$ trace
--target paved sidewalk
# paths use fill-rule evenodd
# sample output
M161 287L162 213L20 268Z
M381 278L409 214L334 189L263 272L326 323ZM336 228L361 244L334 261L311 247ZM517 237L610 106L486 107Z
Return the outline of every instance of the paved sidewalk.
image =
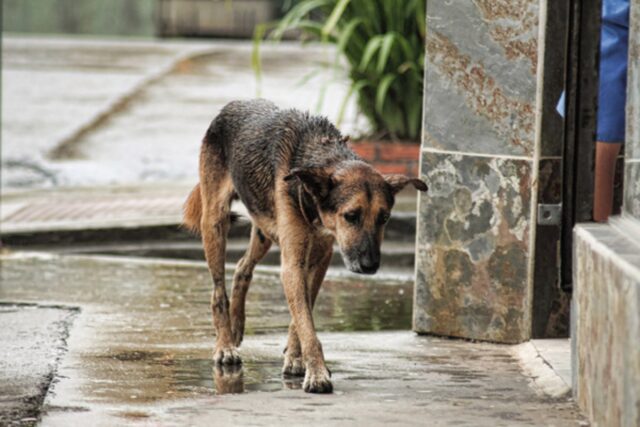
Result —
M76 38L3 36L2 65L2 104L11 108L2 108L2 140L3 186L50 186L60 183L56 170L49 165L51 153L65 143L114 111L129 94L138 92L146 82L169 71L173 65L182 58L193 56L207 47L199 44L143 42L130 40L125 42L110 40Z
M245 361L242 370L215 370L210 361L213 339L208 305L209 275L203 264L25 254L0 255L0 301L49 304L80 309L69 332L68 349L60 361L44 404L43 426L91 425L108 426L134 422L156 425L304 425L365 425L574 426L582 421L573 402L565 398L551 399L537 395L507 346L422 337L408 331L411 319L411 277L395 279L345 278L331 275L320 294L315 314L328 363L333 372L334 395L309 395L300 390L300 379L282 379L280 368L289 316L276 271L258 269L249 294L246 337L240 352Z
M197 166L200 141L211 120L225 104L232 100L253 98L259 95L272 100L281 107L294 107L324 114L335 121L348 89L346 73L332 68L336 52L329 46L311 45L303 47L296 43L265 44L262 50L263 74L260 88L251 65L252 41L136 41L125 39L38 38L3 36L2 102L13 107L2 109L2 187L7 188L39 188L149 183L197 180ZM347 133L365 129L364 120L356 116L354 100L348 106L342 128Z

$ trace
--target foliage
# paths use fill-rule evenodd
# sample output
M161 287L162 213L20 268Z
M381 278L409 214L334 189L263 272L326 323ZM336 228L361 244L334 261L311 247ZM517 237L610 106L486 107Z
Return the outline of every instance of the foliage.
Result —
M360 109L370 121L378 136L401 139L418 140L420 135L422 111L425 24L425 0L300 0L295 2L285 16L272 27L269 38L279 41L288 30L297 30L308 36L336 45L338 54L346 58L351 82L350 90L342 106L342 112L350 97L355 95ZM269 28L262 26L255 30L254 66L259 74L259 42Z

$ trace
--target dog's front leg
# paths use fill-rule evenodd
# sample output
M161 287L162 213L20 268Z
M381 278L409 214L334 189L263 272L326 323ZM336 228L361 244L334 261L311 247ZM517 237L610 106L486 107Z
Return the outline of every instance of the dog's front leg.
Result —
M328 238L325 236L317 236L313 238L313 243L307 265L306 280L307 296L312 314L315 303L319 291L332 258L332 252L333 238ZM302 354L300 342L295 326L295 322L291 321L289 328L287 344L284 357L283 374L294 376L304 376L305 372L305 368L302 359Z
M329 372L325 365L322 347L317 337L311 311L310 300L308 296L309 288L306 283L308 278L306 273L311 247L310 237L304 236L306 232L300 229L300 232L289 233L287 237L281 238L282 263L282 271L281 275L285 293L302 351L302 357L306 372L303 387L306 392L317 393L332 393L332 386Z

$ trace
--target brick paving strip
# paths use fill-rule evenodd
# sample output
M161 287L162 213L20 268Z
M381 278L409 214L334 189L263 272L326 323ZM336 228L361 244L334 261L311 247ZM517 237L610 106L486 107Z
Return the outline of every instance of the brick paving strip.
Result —
M35 232L77 230L116 227L138 227L164 225L177 225L181 222L182 206L191 187L190 185L167 185L161 187L157 186L137 187L111 187L95 189L74 189L50 191L18 192L3 195L0 213L0 230L3 235L18 233L31 233Z

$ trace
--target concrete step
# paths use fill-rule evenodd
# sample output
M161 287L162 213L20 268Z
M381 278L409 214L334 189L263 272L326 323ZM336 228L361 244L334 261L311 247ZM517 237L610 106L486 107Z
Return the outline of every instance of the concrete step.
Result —
M151 241L164 242L168 241L179 242L196 242L200 239L175 222L164 224L119 224L73 229L44 229L32 230L28 229L16 230L9 230L3 229L0 236L3 246L16 247L57 244L79 244L95 242L112 243L144 241ZM416 213L403 213L393 214L385 230L385 241L415 243L416 223ZM251 226L250 221L243 219L232 225L229 233L229 238L248 238Z
M173 184L161 187L157 186L111 187L24 192L3 194L0 201L3 208L0 212L0 234L3 245L19 247L24 246L59 244L68 245L97 242L105 243L149 241L197 241L196 237L181 227L182 205L191 187L184 184ZM385 240L414 243L416 234L415 193L401 193L397 198L393 213L385 231ZM231 227L229 238L247 238L251 227L246 210L241 203L235 203L232 209L241 215L241 219Z
M205 260L202 245L199 241L150 241L130 242L126 243L122 242L102 244L82 244L59 246L34 246L30 248L50 252L68 254L105 255L135 257L152 258L181 259L201 261ZM402 242L387 241L382 244L382 261L384 265L396 268L411 269L414 265L414 243ZM244 254L248 246L248 239L231 239L227 245L226 262L236 263ZM280 265L280 248L275 244L260 263L266 265ZM337 247L335 247L331 265L338 266L343 266L342 258Z

